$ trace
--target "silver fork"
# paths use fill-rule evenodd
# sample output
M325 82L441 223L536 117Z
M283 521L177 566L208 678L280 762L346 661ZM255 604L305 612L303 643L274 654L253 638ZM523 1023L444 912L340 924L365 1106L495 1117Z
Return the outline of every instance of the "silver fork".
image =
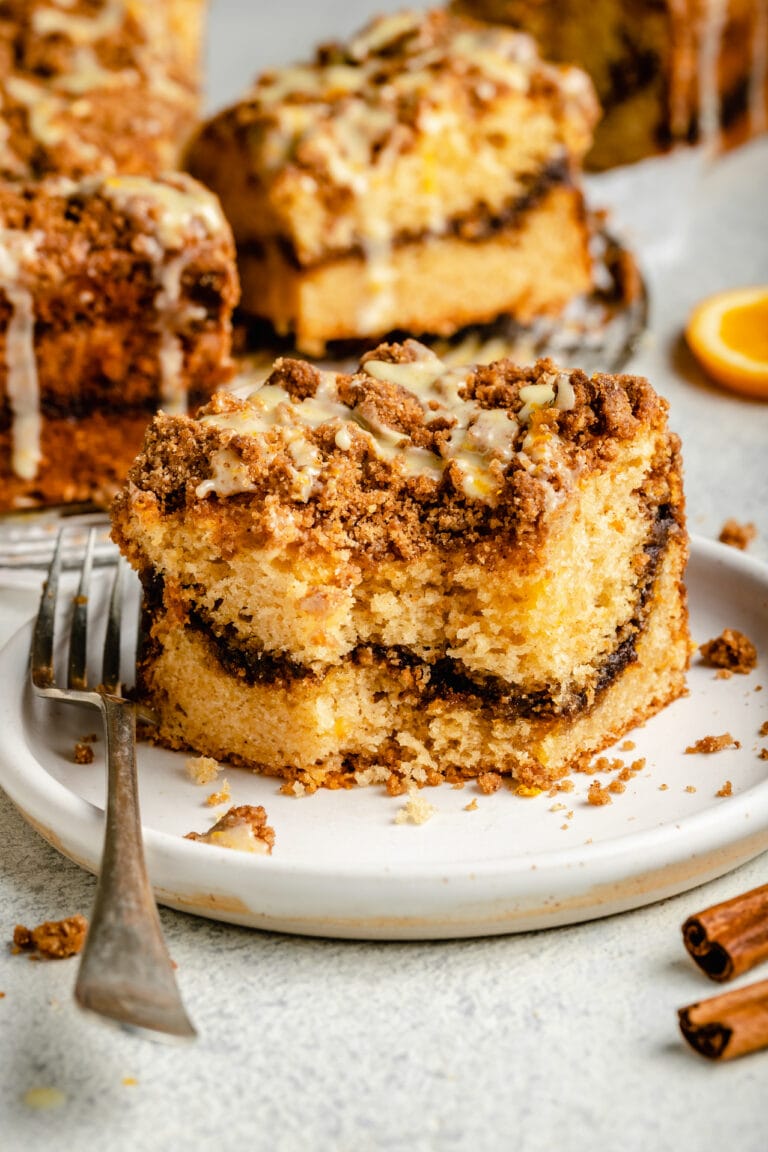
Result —
M124 563L119 561L110 596L101 679L94 684L87 667L88 602L94 549L95 531L89 533L78 588L73 603L67 666L67 688L56 685L54 637L62 562L64 529L59 534L44 588L33 634L31 657L31 682L37 695L96 706L104 719L108 773L104 845L95 901L75 989L75 998L81 1007L158 1039L183 1040L196 1036L182 1003L147 874L143 854L136 771L136 706L121 695L120 664Z

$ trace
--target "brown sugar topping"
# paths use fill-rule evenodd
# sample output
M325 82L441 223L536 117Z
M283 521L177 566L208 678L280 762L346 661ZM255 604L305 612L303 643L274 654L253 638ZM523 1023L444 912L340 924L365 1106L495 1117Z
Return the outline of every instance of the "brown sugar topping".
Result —
M22 951L35 952L44 957L52 959L63 959L79 953L84 945L88 925L87 919L78 913L59 921L47 921L32 930L23 925L17 925L14 930L12 950L17 953Z
M700 649L700 655L703 663L709 666L724 669L733 672L745 674L753 670L757 663L757 651L753 643L742 633L734 629L725 629L721 635L703 644Z

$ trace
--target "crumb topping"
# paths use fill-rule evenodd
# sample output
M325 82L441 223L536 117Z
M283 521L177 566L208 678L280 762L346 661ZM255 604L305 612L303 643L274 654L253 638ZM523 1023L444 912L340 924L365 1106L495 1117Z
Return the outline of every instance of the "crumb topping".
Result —
M410 340L400 345L383 345L368 354L353 374L325 372L296 360L280 360L265 384L245 400L221 392L191 420L158 415L130 475L130 487L118 502L140 500L145 492L168 512L182 506L248 497L245 508L254 533L259 518L264 537L280 535L284 544L309 535L322 547L384 548L398 556L411 556L436 538L445 542L458 533L468 543L485 538L533 539L547 516L554 514L586 470L598 467L643 426L663 431L667 406L641 377L594 376L560 370L550 359L522 369L506 359L489 365L448 368L426 347ZM675 494L659 492L659 498L676 504ZM381 521L389 528L382 540Z
M730 780L726 780L722 787L717 791L716 796L723 798L730 797L733 793L732 783Z
M757 651L753 643L740 631L733 629L725 629L721 635L703 644L700 649L700 655L704 664L732 672L746 674L753 670L757 663Z

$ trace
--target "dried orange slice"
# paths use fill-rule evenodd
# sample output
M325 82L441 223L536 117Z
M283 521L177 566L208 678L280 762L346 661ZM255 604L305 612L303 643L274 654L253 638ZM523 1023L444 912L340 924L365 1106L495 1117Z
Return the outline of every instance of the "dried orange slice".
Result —
M692 352L709 376L724 387L743 394L768 399L768 285L724 291L702 301L692 312L686 330L686 337Z

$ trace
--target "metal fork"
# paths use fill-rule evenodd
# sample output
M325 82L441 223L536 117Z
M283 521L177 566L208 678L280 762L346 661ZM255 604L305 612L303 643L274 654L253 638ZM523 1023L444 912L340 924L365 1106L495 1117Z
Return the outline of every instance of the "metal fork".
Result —
M158 1039L183 1040L196 1036L181 1000L144 863L136 772L136 706L121 695L120 666L124 563L119 561L109 603L101 679L94 684L87 667L89 592L93 562L95 531L89 533L78 587L73 603L67 666L67 688L56 685L54 638L62 563L64 529L58 536L34 628L31 655L31 682L37 695L96 706L104 719L108 773L104 845L95 901L75 989L75 999L81 1007Z

